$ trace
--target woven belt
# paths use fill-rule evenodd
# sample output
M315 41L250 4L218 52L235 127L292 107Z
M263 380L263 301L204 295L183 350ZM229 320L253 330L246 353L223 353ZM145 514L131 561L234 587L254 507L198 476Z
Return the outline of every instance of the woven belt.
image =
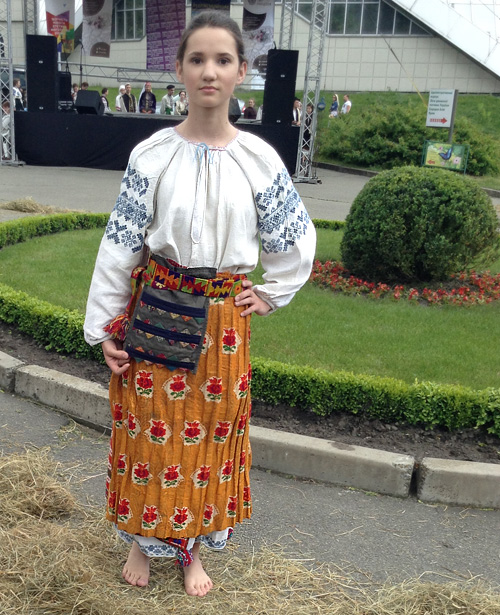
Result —
M147 267L142 276L146 285L156 289L165 289L176 290L191 294L217 298L236 296L242 291L242 281L247 278L245 274L235 274L230 277L218 277L211 279L201 278L175 271L161 265L152 259L150 259Z

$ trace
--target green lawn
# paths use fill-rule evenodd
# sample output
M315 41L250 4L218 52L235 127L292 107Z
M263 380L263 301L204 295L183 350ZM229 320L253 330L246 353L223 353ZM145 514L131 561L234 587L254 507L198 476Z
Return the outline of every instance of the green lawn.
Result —
M253 318L252 355L295 364L304 364L329 370L343 370L398 378L412 383L415 379L447 383L459 383L473 388L500 387L500 370L498 347L500 328L500 302L467 308L449 306L425 307L407 303L343 296L308 284L296 297L291 305L266 318ZM96 252L103 230L75 231L38 238L0 250L0 282L66 308L84 311ZM341 233L319 229L317 256L321 259L338 258ZM492 271L500 271L500 261L491 266ZM259 278L259 270L251 276L256 282Z

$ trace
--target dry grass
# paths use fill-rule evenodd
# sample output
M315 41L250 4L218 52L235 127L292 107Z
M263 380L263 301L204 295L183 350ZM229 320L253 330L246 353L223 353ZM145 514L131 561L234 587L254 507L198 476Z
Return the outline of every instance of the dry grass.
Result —
M31 197L27 197L23 198L17 199L4 203L0 203L0 209L16 211L24 213L41 214L66 213L77 211L80 210L75 210L50 206L42 205L37 202Z
M57 510L67 515L71 508L61 506L61 501L73 501L71 494L61 485L55 490L53 483L57 468L43 453L38 461L32 453L0 459L0 498L3 507L0 513L0 610L3 615L164 615L168 613L251 615L500 615L500 595L484 584L473 579L460 583L429 583L413 580L400 584L379 586L368 580L363 583L354 579L354 572L290 559L266 549L240 557L235 548L205 558L207 569L215 584L215 589L202 600L184 595L180 571L169 561L154 561L150 586L144 589L127 586L120 579L120 565L126 554L126 549L96 511L81 516L83 520L49 521ZM38 497L32 517L26 511L26 500L17 495L23 480L27 481L26 493ZM4 526L4 510L10 511ZM12 498L8 485L14 485ZM44 490L43 498L39 497L40 489ZM17 514L20 520L13 526Z

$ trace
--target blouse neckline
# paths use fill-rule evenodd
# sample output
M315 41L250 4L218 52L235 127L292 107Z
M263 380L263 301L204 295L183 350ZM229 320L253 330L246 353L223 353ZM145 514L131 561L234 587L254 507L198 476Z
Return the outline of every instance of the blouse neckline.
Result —
M173 129L178 137L185 142L195 146L195 147L204 146L210 150L219 151L224 151L228 149L238 138L241 132L238 129L235 136L224 146L219 146L209 145L203 142L199 142L191 140L185 137L178 132L177 127L174 127Z

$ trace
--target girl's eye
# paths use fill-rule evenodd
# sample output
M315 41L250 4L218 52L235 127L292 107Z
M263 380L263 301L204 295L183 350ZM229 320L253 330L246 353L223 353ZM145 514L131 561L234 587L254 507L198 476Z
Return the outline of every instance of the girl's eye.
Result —
M225 65L229 64L230 62L231 61L227 58L222 58L219 60L220 64Z
M199 64L201 63L201 59L197 57L193 57L192 59L191 57L191 63L195 64Z

